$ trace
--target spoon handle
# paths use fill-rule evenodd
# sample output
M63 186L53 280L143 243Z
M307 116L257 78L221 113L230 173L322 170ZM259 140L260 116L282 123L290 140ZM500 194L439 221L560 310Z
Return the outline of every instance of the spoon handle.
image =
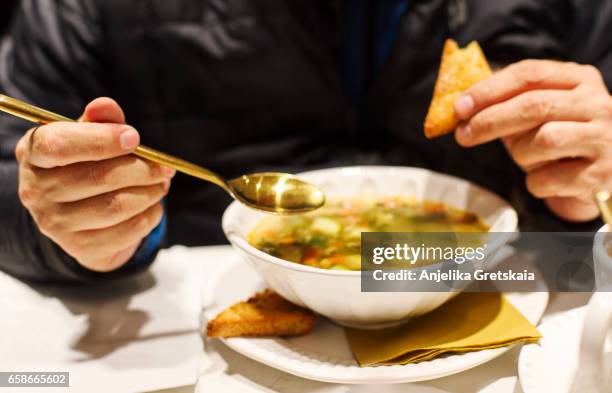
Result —
M139 145L135 150L133 154L137 156L159 164L164 166L173 168L180 172L215 184L225 189L227 192L231 193L224 180L218 175L207 169L192 163L143 145Z
M139 145L132 154L137 156L173 169L186 174L215 184L230 192L224 180L212 171L176 157L142 145ZM0 110L7 113L41 125L59 121L68 122L74 122L74 120L10 97L0 94Z

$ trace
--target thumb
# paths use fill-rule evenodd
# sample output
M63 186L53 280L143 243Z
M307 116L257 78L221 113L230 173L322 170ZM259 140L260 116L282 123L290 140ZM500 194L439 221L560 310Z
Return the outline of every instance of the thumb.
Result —
M125 124L125 117L123 111L117 102L110 98L103 97L92 100L86 107L83 114L78 120L82 122L107 123Z

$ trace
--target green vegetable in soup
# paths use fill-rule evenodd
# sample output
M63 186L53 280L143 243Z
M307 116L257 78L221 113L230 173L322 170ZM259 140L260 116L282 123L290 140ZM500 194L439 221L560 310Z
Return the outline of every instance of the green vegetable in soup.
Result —
M255 247L271 255L293 262L321 268L336 270L360 270L360 238L362 232L486 232L489 228L476 215L438 202L422 201L399 197L384 197L373 201L359 200L344 200L334 203L330 203L317 211L299 216L282 217L274 216L264 218L249 235L248 240Z

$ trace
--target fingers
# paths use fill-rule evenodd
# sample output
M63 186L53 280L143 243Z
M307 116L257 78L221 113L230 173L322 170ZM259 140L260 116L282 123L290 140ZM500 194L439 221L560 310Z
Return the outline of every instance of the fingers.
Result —
M592 190L599 185L602 168L596 163L582 159L576 159L552 163L541 167L529 173L526 179L527 188L534 196L544 199L550 210L562 219L574 222L581 222L595 219L599 214L598 210L592 199Z
M551 211L564 220L572 222L581 222L593 220L599 216L599 211L590 194L583 197L555 197L546 199L545 202Z
M95 263L95 268L91 270L97 270L103 272L108 272L117 269L127 263L132 257L137 250L140 244L136 244L119 251L110 258L111 259L106 258L99 261L91 261Z
M612 118L612 101L599 70L593 66L551 61L529 60L511 65L468 89L454 104L458 118L462 121L455 134L458 143L467 147L501 139L515 161L527 172L526 183L529 190L535 197L544 199L552 211L562 218L573 221L588 220L597 217L597 210L590 198L593 188L607 184L612 169L612 157L609 153L612 139L609 132Z
M504 102L490 106L476 114L470 119L459 126L455 135L458 143L465 147L473 146L536 128L550 121L587 121L591 117L592 107L588 105L588 100L572 92L555 90L536 90L521 94Z
M515 162L524 168L528 168L552 161L568 158L587 158L594 159L599 155L598 132L591 123L575 122L548 122L538 129L518 136L507 143L507 147Z
M572 159L570 160L557 162L549 164L534 170L527 175L526 182L527 188L531 194L538 198L565 197L576 197L591 193L597 185L599 177L597 173L597 167L593 162L583 159Z
M126 125L124 113L116 102L108 98L101 98L93 101L86 107L80 122L57 122L30 130L19 142L16 149L16 155L19 162L19 196L41 231L85 267L97 271L110 271L118 268L129 260L144 238L157 226L162 216L161 199L167 194L174 171L137 158L131 154L141 141L136 129Z
M80 123L56 122L31 130L19 142L16 149L17 160L21 162L25 160L31 165L43 168L49 168L70 165L78 162L97 161L118 157L131 153L140 143L139 133L133 128L125 125L125 116L120 106L113 100L109 98L97 98L86 107Z
M27 156L27 160L31 165L43 168L49 168L68 165L79 162L104 160L130 154L140 143L139 133L133 128L129 126L118 124L76 123L56 122L34 129L26 137L28 146L21 146L25 151L20 153Z
M161 201L168 191L169 187L169 179L165 182L157 185L144 187L133 187L120 190L98 196L81 201L61 205L55 216L59 227L65 231L77 232L111 227L129 219L141 213ZM82 219L87 216L87 220Z
M160 224L163 214L163 207L158 203L136 216L128 220L109 228L90 231L83 231L72 237L70 242L66 244L65 250L83 265L92 270L101 272L114 270L118 268L117 264L127 262L142 240ZM112 244L113 248L100 247L100 244Z
M485 80L472 86L456 101L455 108L459 119L467 119L484 108L507 100L528 90L541 89L554 89L561 90L572 89L577 86L586 78L592 78L597 71L590 66L584 66L573 63L539 60L526 60L511 65L497 72Z
M146 186L158 184L173 177L176 171L130 155L108 160L96 162L86 162L74 164L68 166L49 169L30 168L33 177L32 181L45 193L45 197L50 201L60 203L77 201L129 187Z
M125 116L122 109L117 102L110 98L102 97L94 100L89 104L86 107L83 114L79 120L83 122L106 123L125 124Z

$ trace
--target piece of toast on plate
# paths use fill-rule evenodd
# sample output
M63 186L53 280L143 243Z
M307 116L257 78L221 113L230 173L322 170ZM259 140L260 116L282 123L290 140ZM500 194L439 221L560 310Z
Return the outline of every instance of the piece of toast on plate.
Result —
M450 133L455 129L459 122L454 109L454 104L457 99L466 89L488 77L492 74L491 68L478 43L474 41L464 48L459 48L458 44L452 39L447 39L444 46L441 62L433 96L424 125L425 136L430 139Z
M311 331L314 326L316 318L312 311L295 305L286 300L271 290L266 290L255 295L246 301L238 303L223 311L207 324L206 333L208 337L239 337L248 336L252 337L271 336L290 336L306 334Z

